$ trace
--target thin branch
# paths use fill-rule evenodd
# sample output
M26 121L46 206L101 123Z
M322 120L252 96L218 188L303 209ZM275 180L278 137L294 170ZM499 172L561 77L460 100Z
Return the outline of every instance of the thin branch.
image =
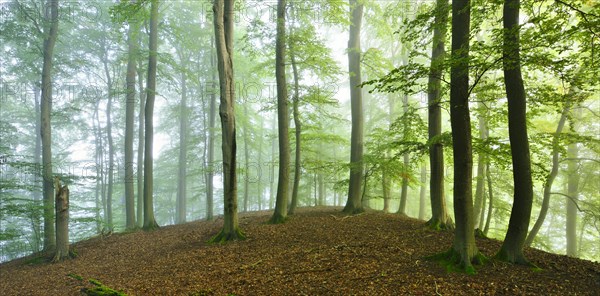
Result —
M555 2L557 2L570 8L575 11L579 13L585 21L585 22L589 24L590 22L587 17L588 16L592 16L597 18L600 17L600 16L590 13L587 13L583 11L569 3L567 3L561 0L555 0ZM587 28L593 35L599 38L600 38L600 35L593 30L591 26Z

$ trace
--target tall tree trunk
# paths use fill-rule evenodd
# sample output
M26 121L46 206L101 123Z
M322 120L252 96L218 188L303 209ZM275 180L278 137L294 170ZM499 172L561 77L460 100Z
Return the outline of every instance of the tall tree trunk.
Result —
M430 140L441 135L441 89L441 81L445 56L445 44L444 42L447 30L448 9L449 7L448 0L436 0L436 11L434 21L433 44L431 59L431 66L428 79L428 136ZM444 194L444 164L443 147L441 143L434 143L429 147L430 169L431 173L430 180L430 194L432 217L427 223L432 229L440 229L453 228L453 223L448 214Z
M420 178L421 183L420 192L419 213L419 219L421 220L425 220L426 202L426 194L427 188L426 184L427 180L427 168L424 162L421 167L421 180Z
M236 133L234 103L235 91L233 64L233 21L234 1L215 0L213 8L214 16L214 27L218 64L220 87L220 103L219 112L221 120L222 132L222 146L224 185L223 183L224 197L224 222L223 229L215 236L210 240L213 242L221 242L240 239L244 239L244 235L239 228L237 205L236 147Z
M408 193L408 175L409 161L410 159L407 153L403 155L403 164L405 172L402 177L400 203L399 208L397 213L401 215L406 216L406 208ZM403 111L405 115L408 111L408 95L404 93L403 98Z
M293 117L295 128L295 150L294 173L294 177L291 203L289 209L289 214L293 215L298 204L298 195L301 173L301 136L302 126L299 111L299 75L296 60L294 42L289 41L290 58L292 66L294 86L293 105ZM294 8L291 6L293 22L295 21ZM291 30L290 34L293 34L293 30L294 26L292 25L290 29ZM289 5L293 4L293 2Z
M186 222L187 176L187 145L188 123L188 114L187 93L187 78L185 72L182 70L181 77L181 91L179 136L180 136L179 147L178 172L178 184L176 202L176 223L181 224ZM183 62L188 59L181 57L180 61Z
M286 42L285 27L285 22L286 0L278 0L277 15L277 28L275 68L276 73L277 95L278 128L279 146L279 172L276 202L274 213L269 222L274 224L284 222L287 217L287 206L289 195L289 172L290 158L289 135L289 119L288 108L287 87L285 69L285 46Z
M350 176L347 202L343 211L349 214L358 213L363 211L362 202L362 194L361 190L364 170L363 165L363 129L364 122L363 113L362 90L358 85L362 83L360 62L361 58L360 35L364 5L356 0L349 0L350 8L350 22L348 48L349 72L349 76L351 103L352 124L351 141L350 172Z
M249 150L248 146L249 138L249 132L250 126L248 118L250 116L248 110L248 102L244 102L243 107L244 112L243 123L243 129L244 151L244 165L245 169L244 180L244 184L243 207L243 212L247 212L249 203L249 169L250 165L249 160Z
M508 104L508 124L513 168L514 190L514 199L508 229L502 247L497 255L499 259L514 263L529 264L523 253L523 248L528 230L531 212L533 196L533 188L531 172L529 145L527 133L526 112L526 100L520 65L519 16L520 0L505 0L503 12L504 35L503 56L504 77Z
M571 105L570 98L564 106L555 132L553 136L552 145L552 166L544 184L542 203L538 217L527 237L525 241L525 246L531 246L544 221L548 211L553 183L558 173L559 168L560 136L564 127Z
M388 179L387 173L385 171L382 171L382 192L384 203L383 210L384 214L389 212L389 204L391 191L390 188L391 183Z
M157 229L158 225L155 220L153 202L153 135L154 131L153 120L154 103L156 94L156 78L157 62L158 12L159 0L151 0L150 25L149 48L149 57L146 92L145 119L145 140L144 163L144 217L143 230L150 230Z
M486 177L488 186L489 200L487 215L487 220L486 218L485 226L483 231L485 236L486 234L487 236L490 227L491 219L493 211L493 200L494 202L493 193L492 180L491 176L490 165L488 161L486 164Z
M270 182L269 209L273 209L274 207L274 201L275 197L274 194L275 190L274 186L275 174L275 167L276 161L275 163L276 150L277 146L276 137L273 137L272 141L271 142L271 152L270 175ZM276 129L276 115L275 115L272 120L273 134L274 136Z
M485 171L485 156L483 152L479 152L478 155L477 167L476 188L475 194L474 215L474 227L476 228L481 222L480 216L483 211L484 213L483 206L484 197ZM485 106L482 102L478 102L478 106L481 111L478 120L478 124L479 136L481 140L485 140L487 137L487 133L486 114L484 115L483 109Z
M39 185L38 173L41 173L41 155L42 151L41 132L41 110L40 108L41 92L40 86L36 84L34 87L34 103L36 122L35 132L35 146L33 159L36 170L35 181L35 186ZM36 209L32 211L32 229L34 234L33 241L33 251L36 252L40 251L42 241L40 224L41 222L41 216L39 211ZM37 188L32 191L32 199L36 206L42 201L42 193Z
M52 251L56 248L54 214L54 194L53 179L51 141L51 121L52 99L52 77L53 57L54 49L58 33L58 0L48 0L45 12L45 20L49 25L45 28L43 54L43 61L41 85L41 104L40 108L41 112L41 131L42 152L44 215L44 251Z
M108 98L105 112L106 116L106 128L108 147L108 176L106 200L106 226L108 232L112 232L113 228L112 199L114 172L114 149L112 133L112 106L113 86L108 64L108 50L104 48L103 64L107 81L107 86ZM104 45L107 46L106 42Z
M574 160L570 160L568 163L568 176L567 183L568 190L566 200L566 243L567 241L566 254L569 256L574 257L578 257L577 238L577 207L576 203L578 199L579 191L579 182L580 176L578 170L578 163ZM567 151L567 157L570 159L578 159L578 150L577 143L569 143Z
M209 122L209 127L208 158L208 168L206 174L206 191L206 220L211 221L214 219L213 212L213 207L214 199L213 195L214 189L214 156L215 130L216 108L216 89L210 92ZM216 61L216 57L214 52L211 48L211 61L210 59L211 70L211 86L216 86L217 81L216 72L217 74ZM213 35L211 38L211 47L213 49L215 40Z
M66 185L61 187L58 177L55 177L55 186L56 190L55 199L56 197L55 205L56 223L55 221L56 229L56 250L52 262L58 262L70 257L69 248L69 233L68 229L69 213L69 190Z
M472 171L472 149L471 128L469 108L469 43L470 21L470 0L462 0L453 2L452 9L452 57L455 61L451 68L450 111L453 141L454 163L454 188L453 195L456 226L451 256L458 264L468 272L474 272L472 263L478 263L480 256L476 244L473 229Z
M95 138L95 147L96 153L95 157L96 163L96 174L97 172L96 180L95 201L96 207L95 212L96 226L96 230L99 234L102 230L102 221L100 213L100 208L104 209L105 192L104 187L104 162L103 149L102 130L100 125L99 114L99 108L100 100L97 100L94 106L94 115L93 122Z
M131 229L135 228L135 197L134 192L133 151L134 128L136 84L136 55L138 52L136 36L138 31L136 23L130 21L128 33L128 54L126 78L126 86L127 90L126 97L125 146L125 176L124 180L125 190L126 229Z
M143 78L142 61L140 57L138 61L137 73L138 79L139 98L138 125L138 140L137 163L137 201L136 226L140 228L143 226L143 220L144 198L143 192L144 188L144 157L145 137L145 133L144 129L145 125L145 109L146 95L147 91L144 90L143 83ZM138 36L142 35L138 29ZM142 39L138 38L138 42Z
M260 127L259 132L260 130L260 136L258 137L259 141L258 152L258 161L257 159L258 166L262 167L263 163L263 152L262 147L263 149L264 131L264 125L263 118L261 115L260 120L258 126ZM262 212L263 204L262 206L263 198L263 180L261 179L261 175L259 175L259 178L256 185L257 185L257 196L258 210Z

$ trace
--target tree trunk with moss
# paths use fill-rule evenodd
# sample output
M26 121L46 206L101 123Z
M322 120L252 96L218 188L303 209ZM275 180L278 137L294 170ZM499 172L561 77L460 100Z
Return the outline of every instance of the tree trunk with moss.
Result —
M245 238L239 227L237 204L236 148L236 131L234 106L235 90L233 66L233 41L234 1L215 0L213 5L214 19L214 27L218 69L219 74L220 98L219 114L221 119L222 135L223 172L224 210L224 221L222 230L210 240L212 242L222 242L241 239Z
M450 260L458 265L469 273L474 272L472 264L479 264L480 256L475 240L473 229L474 222L473 215L472 184L472 144L469 105L469 41L470 19L470 0L453 1L452 10L452 58L455 62L451 66L450 112L453 142L454 164L454 186L453 195L456 226L452 248L448 255Z
M126 229L131 229L135 228L135 203L134 184L133 161L133 150L134 128L136 84L136 61L135 57L138 51L136 38L138 33L137 24L133 22L129 22L129 27L127 36L128 44L126 80L126 109L124 150L125 158L125 176L124 180L125 192L125 202L126 224Z
M429 142L440 136L442 128L441 119L442 119L440 102L441 98L441 81L443 70L443 64L445 57L445 38L447 30L448 11L449 7L448 0L436 0L433 35L433 45L431 59L431 66L428 79L428 132ZM430 168L431 173L430 180L430 195L432 218L426 223L433 229L453 229L453 223L448 214L444 192L444 163L443 148L442 144L438 142L433 142L429 148Z
M292 67L294 85L293 106L293 117L295 129L295 150L294 173L294 177L291 202L288 213L289 215L293 215L298 204L298 195L301 173L301 136L302 126L299 109L299 76L295 53L295 49L292 39L289 43L290 58ZM292 11L292 21L295 21L294 7L291 7ZM293 30L293 24L289 30ZM294 32L290 31L290 36Z
M509 262L530 265L523 253L523 249L528 230L533 200L533 186L531 172L531 166L526 117L526 97L521 73L519 49L520 45L519 36L519 18L520 0L505 0L503 12L504 35L503 54L504 79L508 104L508 125L512 159L514 186L514 199L507 232L501 248L496 257Z
M277 15L277 26L275 70L277 89L278 136L279 140L279 168L277 192L275 208L273 215L269 222L274 224L279 223L283 223L287 217L287 206L289 195L289 173L290 159L289 136L289 117L288 110L287 87L285 71L285 46L286 42L285 29L285 20L286 0L278 0Z

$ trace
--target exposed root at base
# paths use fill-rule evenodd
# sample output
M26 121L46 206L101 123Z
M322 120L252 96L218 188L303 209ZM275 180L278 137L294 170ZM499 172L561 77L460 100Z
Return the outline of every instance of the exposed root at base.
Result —
M245 240L245 236L242 231L238 228L231 232L226 232L222 230L208 241L208 243L215 244L222 244L228 242L228 241Z

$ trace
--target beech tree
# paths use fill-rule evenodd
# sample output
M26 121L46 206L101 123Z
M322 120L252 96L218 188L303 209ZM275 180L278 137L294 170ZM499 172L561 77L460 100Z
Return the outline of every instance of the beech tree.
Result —
M503 10L503 21L504 29L503 60L504 80L508 105L508 125L512 159L514 186L514 199L507 233L501 248L497 255L499 259L521 264L529 264L523 253L523 248L527 234L531 212L533 196L533 183L531 173L531 164L527 131L526 108L526 97L521 73L520 60L519 18L520 0L505 0Z
M41 130L43 181L44 227L44 251L52 251L56 248L54 217L54 193L52 165L52 141L51 124L52 102L52 81L53 55L58 33L58 0L48 0L48 9L45 10L44 42L43 51L43 61L41 83Z
M224 198L224 224L222 230L209 241L214 242L222 242L246 238L239 228L237 206L236 145L236 131L234 105L235 91L233 64L233 37L234 29L233 25L234 19L234 0L229 1L221 0L215 0L213 5L215 40L219 74L220 98L219 112L221 120L222 132L222 139Z
M278 0L277 13L276 57L275 60L276 64L275 71L277 86L277 103L278 125L279 151L279 174L276 201L274 213L269 222L274 224L284 222L287 216L287 204L289 196L289 172L290 158L289 135L289 122L287 90L287 86L285 70L285 49L286 45L285 24L286 0Z
M125 135L125 176L124 180L125 188L126 226L127 230L135 228L135 200L134 189L133 152L135 105L136 85L136 55L138 50L137 41L138 24L133 21L129 21L129 26L127 35L128 49L127 53L126 92L126 112Z
M159 228L154 216L153 195L153 139L154 131L153 118L154 104L156 93L156 80L158 29L158 12L159 0L151 0L150 17L149 55L148 65L146 93L145 116L145 138L144 161L144 217L143 230L153 230Z
M361 83L361 68L360 64L361 56L360 37L363 9L363 3L356 0L350 0L350 29L348 45L349 77L350 87L352 123L351 141L350 172L350 177L347 202L344 208L344 212L350 214L358 213L363 211L362 203L361 199L362 195L363 170L363 126L362 91L359 86Z

